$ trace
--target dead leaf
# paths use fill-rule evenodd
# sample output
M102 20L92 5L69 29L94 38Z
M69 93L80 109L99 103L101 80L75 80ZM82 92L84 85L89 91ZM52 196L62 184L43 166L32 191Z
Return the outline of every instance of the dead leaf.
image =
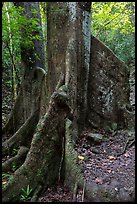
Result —
M4 186L7 182L8 181L2 181L2 183Z
M96 183L101 184L103 183L103 179L98 177L95 179Z
M83 156L79 156L77 157L81 160L84 160L84 157Z
M129 157L129 153L127 151L124 155L126 158Z
M108 158L111 160L116 160L116 157L114 156L109 156Z

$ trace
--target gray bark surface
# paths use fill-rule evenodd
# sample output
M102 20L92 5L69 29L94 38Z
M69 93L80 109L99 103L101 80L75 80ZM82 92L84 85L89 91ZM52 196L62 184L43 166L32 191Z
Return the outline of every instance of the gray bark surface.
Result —
M91 47L91 59L89 75L88 88L88 108L87 121L89 125L93 128L104 128L107 126L111 127L113 123L117 123L118 127L125 128L129 128L129 123L128 121L132 114L130 108L131 107L129 97L130 97L129 74L128 68L123 61L120 60L109 48L96 38L92 36Z
M87 12L85 9L86 4L83 1L81 5L77 2L59 2L55 3L47 2L47 9L48 13L47 17L48 21L47 33L48 41L47 47L48 55L48 67L49 67L47 80L48 86L49 97L53 92L59 77L60 73L65 73L65 81L66 85L68 85L70 93L71 99L71 104L72 112L74 119L73 124L79 135L84 127L85 123L86 114L87 108L87 88L89 67L90 55L90 8Z

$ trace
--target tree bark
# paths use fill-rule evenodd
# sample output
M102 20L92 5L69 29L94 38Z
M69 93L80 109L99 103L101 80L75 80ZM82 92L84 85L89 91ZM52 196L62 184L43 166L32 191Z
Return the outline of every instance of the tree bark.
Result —
M128 113L128 107L130 107L130 103L129 96L130 98L129 76L129 72L128 68L123 61L120 60L109 48L96 38L92 35L91 42L91 48L90 65L88 85L88 104L87 123L88 127L99 129L97 128L101 128L112 127L112 123L117 123L117 128L130 128L129 117L132 117L132 113Z
M27 148L23 146L21 146L18 152L18 154L4 162L2 165L2 168L3 172L7 172L12 170L14 164L16 168L19 168L17 167L22 165L20 164L23 164L26 157L27 152L28 154L29 148Z
M49 97L53 92L61 72L65 74L65 82L68 86L70 91L71 99L71 106L73 117L74 115L73 122L76 129L79 135L83 129L85 125L85 120L87 108L87 88L89 68L90 54L90 4L88 4L88 11L84 9L87 8L87 2L82 2L81 4L76 2L57 2L53 3L49 2L47 4L47 19L48 23L47 30L48 45L47 43L48 61L48 74L47 80Z
M65 118L71 113L75 118L73 123L77 131L83 128L84 122L77 127L77 122L81 116L79 116L77 120L77 112L80 111L80 107L77 111L77 105L79 100L83 103L82 107L85 107L85 102L83 101L85 92L84 91L87 86L87 80L89 53L89 41L83 37L82 28L84 33L85 34L89 35L89 14L75 2L71 3L48 3L47 7L48 9L48 28L49 32L48 37L49 41L48 46L48 55L49 68L48 75L48 96L49 108L47 104L46 111L48 112L40 119L31 143L30 148L25 161L21 167L16 171L14 177L3 190L3 201L7 201L14 200L14 196L18 197L20 193L20 189L25 187L28 185L35 191L38 184L43 185L50 185L61 179L62 176L64 155L63 149L65 150L65 122ZM41 86L45 76L41 68L34 69L34 64L29 59L32 53L26 50L27 57L22 58L26 68L25 73L29 73L29 75L24 75L25 81L21 89L25 89L24 94L29 93L28 87L30 91L34 86L34 92L36 92L35 88L37 87L38 93L35 98L28 94L28 100L27 107L23 106L27 112L33 101L35 105L22 122L15 130L15 132L19 129L22 133L24 123L35 110L41 109L41 92L39 92ZM57 37L53 34L54 29L61 30L61 26L60 21L55 21L55 17L58 17L65 26L65 31L62 37L64 40L62 45L59 35ZM59 81L59 75L65 74L63 81L63 83L61 78L61 84L57 85L57 81ZM84 84L78 74L83 74L85 74L84 79L86 80ZM20 101L18 105L15 105L18 107L21 102L23 93L21 93L18 100ZM66 84L57 91L56 90L62 83ZM33 83L33 79L39 82L39 86L36 82L36 87ZM52 49L51 42L57 46ZM60 48L65 45L66 52ZM88 23L88 27L86 27L84 23ZM84 57L80 60L79 58L84 55ZM57 74L49 73L52 71ZM78 90L81 86L82 91ZM43 94L42 98L47 96ZM28 78L30 83L28 86ZM24 6L26 4L21 2ZM80 44L78 47L78 40ZM56 53L58 49L60 52ZM85 117L83 114L84 120L85 122ZM52 27L50 23L53 23ZM81 29L81 32L77 31ZM34 177L36 178L34 182ZM85 73L84 71L85 66Z
M21 189L29 185L33 192L32 202L37 200L38 194L42 188L46 188L54 184L58 181L62 181L68 185L74 191L76 187L83 189L83 202L85 196L88 201L102 202L100 201L108 202L115 201L115 197L111 196L111 192L106 192L103 188L91 186L86 182L81 172L81 168L77 163L77 155L74 147L76 138L81 134L85 126L87 111L87 94L89 75L90 49L90 7L88 2L47 2L48 43L47 47L48 57L48 72L46 82L45 81L45 73L43 69L39 68L34 68L32 63L28 60L32 53L28 51L25 66L30 66L26 69L29 75L25 75L25 81L22 87L23 90L19 96L20 103L16 106L19 107L21 100L27 97L27 105L23 106L22 111L24 107L27 115L22 123L16 127L16 131L18 130L12 138L16 138L16 133L24 139L25 135L24 131L25 127L33 126L32 125L31 115L38 110L38 123L36 122L33 135L31 135L32 141L30 138L30 134L27 134L30 140L30 148L23 164L15 171L14 176L3 189L3 202L12 201L16 201L20 198ZM26 97L21 97L23 92ZM32 110L28 110L30 106ZM32 71L29 70L33 67Z
M39 114L40 113L36 119L34 125L36 125L39 119L40 114L44 113L46 106L45 108L46 94L46 88L45 75L45 71L42 69L38 67L35 67L29 74L28 79L24 79L24 80L21 85L19 95L18 95L12 111L7 122L3 128L2 131L3 134L14 134L26 121L32 114L38 110L39 110ZM41 107L42 109L39 108Z
M38 110L32 114L24 123L16 132L15 134L4 142L3 141L2 148L2 154L4 155L11 154L12 151L15 147L15 149L19 147L20 145L24 145L29 147L32 139L33 134L36 128L37 123L38 123L39 114L39 110Z
M62 138L63 134L61 135L57 134L58 129L58 125L66 118L70 110L68 103L68 96L66 88L62 86L59 90L54 92L51 97L49 109L48 110L44 117L40 119L39 123L38 123L36 131L32 139L31 146L25 161L21 167L17 169L12 180L10 180L6 187L3 190L3 202L12 201L14 200L14 197L19 198L21 188L25 188L28 184L35 191L38 184L46 186L53 184L58 180L61 159L62 153ZM62 80L61 83L62 85Z

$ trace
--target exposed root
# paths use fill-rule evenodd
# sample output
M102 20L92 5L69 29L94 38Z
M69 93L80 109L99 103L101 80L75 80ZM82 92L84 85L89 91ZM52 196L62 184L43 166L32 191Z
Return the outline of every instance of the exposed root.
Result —
M82 195L82 202L84 202L85 190L85 180L84 183Z
M58 125L66 118L70 111L68 104L68 96L66 90L64 92L64 88L54 92L51 98L49 108L46 114L40 119L35 132L33 136L30 149L28 153L25 161L22 166L18 169L16 171L13 178L10 180L3 190L3 202L13 201L15 197L17 198L19 197L21 188L25 188L28 184L35 193L38 185L52 185L57 181L59 172L62 153L62 135L58 134L57 129ZM58 154L55 153L58 151ZM33 197L36 198L36 196Z
M74 188L73 193L72 203L73 202L77 202L77 192L78 186L76 181Z
M73 191L75 187L76 182L78 186L78 187L83 188L84 180L83 174L81 172L82 169L80 165L78 165L78 160L76 152L74 148L74 143L72 137L72 121L71 121L68 119L67 118L66 125L66 137L65 148L65 184Z
M42 68L36 67L31 70L29 74L24 80L21 85L20 91L10 115L8 120L4 127L3 126L2 133L4 135L9 134L13 134L17 132L17 131L35 111L39 109L42 97L42 94L46 95L45 84L45 72ZM43 104L41 105L45 106L47 105ZM45 93L42 93L42 89L43 91Z
M19 168L20 165L21 167L21 163L22 165L26 157L26 153L27 154L29 149L23 146L21 146L16 156L13 157L9 159L2 164L2 170L3 172L7 172L11 170L13 166L14 165Z
M31 143L32 136L36 127L36 126L38 122L39 114L39 110L38 110L34 112L26 121L12 137L5 141L2 145L2 154L5 155L10 153L13 148L17 148L22 145L29 146L27 145Z
M20 123L20 119L18 117L18 111L19 111L21 115L21 113L19 109L20 105L22 102L22 98L21 93L22 95L21 90L18 96L17 95L16 101L13 108L11 112L8 120L4 127L2 128L2 132L3 136L5 134L14 134L21 125Z
M37 188L34 193L32 199L31 197L31 202L37 202L40 194L42 190L42 187L44 186L40 185L38 186L37 187Z

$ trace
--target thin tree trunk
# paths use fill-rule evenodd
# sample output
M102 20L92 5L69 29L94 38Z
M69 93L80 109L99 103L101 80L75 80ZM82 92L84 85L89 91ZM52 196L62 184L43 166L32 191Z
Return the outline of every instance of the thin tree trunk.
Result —
M40 13L39 2L14 2L14 3L17 7L20 6L23 8L24 8L24 10L22 14L23 15L28 19L35 18L37 18L39 22L38 23L38 27L39 27L38 31L31 33L34 38L37 35L41 36L40 37L40 39L34 39L33 42L33 46L26 47L22 42L21 47L21 57L22 63L24 67L25 71L25 75L26 77L30 74L31 70L35 67L40 67L44 69L45 71L45 59L44 48L44 44L42 28L41 18ZM24 31L28 28L24 27L26 28L22 28L22 38L27 37L26 35L26 31ZM32 10L34 9L36 10L36 14L33 14Z
M12 73L11 71L12 75L12 80L11 78L12 82L12 99L14 104L15 101L17 96L16 85L16 71L15 71L16 69L14 61L15 61L14 58L13 44L11 31L10 24L10 16L8 12L8 9L6 4L3 5L5 5L6 15L7 13L7 18L9 26L8 29L9 27L9 43L8 47L10 56L11 56L12 64ZM9 5L10 8L10 4L11 4L10 2L8 3Z
M32 47L26 47L22 42L21 47L21 58L24 69L24 76L22 77L22 81L21 85L20 92L15 103L9 119L6 124L3 128L3 133L6 134L11 133L15 133L28 118L31 114L37 110L41 102L42 97L41 99L42 90L46 92L46 83L45 86L43 82L45 75L45 70L44 72L45 66L44 44L41 24L41 20L40 16L39 3L37 2L28 2L27 4L24 2L14 2L15 6L20 6L24 8L24 16L28 19L32 19L30 18L37 17L39 20L39 28L41 28L38 32L32 33L33 36L38 35L40 35L40 40L35 39L34 41L33 39L34 50L32 45ZM37 14L35 17L33 13L32 14L32 9L36 9ZM43 108L43 111L45 111L45 108ZM22 32L23 33L22 38L23 38L24 33Z

